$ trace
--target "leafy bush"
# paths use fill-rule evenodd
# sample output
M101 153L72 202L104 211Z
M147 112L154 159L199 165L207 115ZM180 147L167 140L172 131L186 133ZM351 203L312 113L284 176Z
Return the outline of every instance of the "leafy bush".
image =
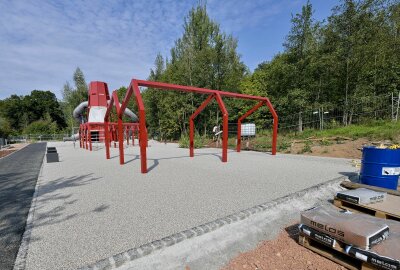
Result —
M312 153L312 142L310 141L306 141L304 145L302 151L301 149L300 153Z
M24 134L52 134L57 132L58 131L57 127L57 123L53 121L54 122L52 122L48 120L39 120L29 124L23 131Z

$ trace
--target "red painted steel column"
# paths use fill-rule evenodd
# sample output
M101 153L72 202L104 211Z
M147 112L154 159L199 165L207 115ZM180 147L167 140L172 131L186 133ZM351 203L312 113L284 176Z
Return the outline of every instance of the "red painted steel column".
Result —
M126 136L127 144L129 147L129 127L126 127L125 130Z
M82 148L82 138L81 125L79 127L79 134L80 148Z
M223 114L223 133L222 152L222 162L227 162L227 158L228 140L228 113L225 106L223 101L219 93L216 94L216 99Z
M238 124L237 141L237 152L240 152L241 148L241 122L246 118L253 113L259 108L263 105L264 105L264 101L262 101L260 102L248 111L242 116L238 119Z
M144 104L141 95L139 87L137 80L133 79L129 87L121 107L120 115L124 111L133 92L138 106L139 112L139 140L140 150L141 170L142 173L147 173L147 148L146 150L147 145L148 137L146 125L145 110Z
M238 120L237 131L237 152L240 152L241 150L241 122L242 121Z
M189 145L190 153L190 157L194 157L194 121L191 116L189 123L190 128L189 137L190 141Z
M115 125L113 125L113 136L114 148L116 148L117 135L115 127Z
M272 146L272 155L276 155L277 149L277 142L278 124L278 116L275 111L271 103L267 97L266 102L266 104L270 111L273 116L273 127Z
M85 126L85 149L88 150L89 149L88 144L88 136L87 135L88 131L86 123Z
M123 146L124 141L123 124L123 122L122 117L118 117L118 137L119 149L120 161L120 165L123 165L124 163L124 144Z
M88 125L88 132L89 146L90 151L92 151L92 145L91 130L90 125Z
M106 159L110 159L110 138L109 129L109 125L108 121L105 121L104 124L105 141L106 155Z

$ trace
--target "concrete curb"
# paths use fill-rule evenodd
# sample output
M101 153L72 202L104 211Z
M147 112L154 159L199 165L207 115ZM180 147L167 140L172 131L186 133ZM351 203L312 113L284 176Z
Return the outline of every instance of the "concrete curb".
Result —
M137 248L133 248L105 259L100 260L93 264L79 268L79 270L105 270L114 269L122 265L127 262L135 260L150 254L155 251L163 248L168 247L183 241L215 230L228 224L234 223L234 222L245 219L252 215L269 209L277 205L302 196L309 192L316 191L324 186L339 183L347 178L345 175L328 181L302 190L274 200L255 206L215 220L192 228L143 245Z
M42 178L43 168L45 161L46 155L44 155L41 167L39 172L37 181L35 186L35 190L32 199L31 206L29 210L24 233L22 237L21 242L15 261L13 270L24 270L26 266L26 260L27 258L29 245L31 237L31 233L34 226L33 227L34 214L38 195L38 191L40 184L40 179Z

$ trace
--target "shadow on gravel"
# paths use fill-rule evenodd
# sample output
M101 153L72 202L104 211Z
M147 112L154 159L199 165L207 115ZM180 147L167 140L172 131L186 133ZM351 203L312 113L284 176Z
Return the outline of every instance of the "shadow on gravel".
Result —
M70 214L66 214L67 207L77 202L77 199L73 199L73 192L71 189L71 193L66 193L65 190L66 189L82 186L101 178L98 177L93 177L91 173L86 175L76 176L67 178L61 177L43 184L40 184L36 203L34 221L34 226L37 227L57 224L72 219L78 216L78 213ZM103 211L109 207L105 205L101 205L97 211L93 211L99 212ZM57 205L49 209L48 205Z

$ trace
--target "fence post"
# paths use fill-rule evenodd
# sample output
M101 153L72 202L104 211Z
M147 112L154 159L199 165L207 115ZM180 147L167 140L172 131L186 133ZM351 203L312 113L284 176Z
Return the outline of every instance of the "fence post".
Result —
M298 127L298 131L301 133L303 131L302 120L302 112L299 113Z
M399 107L400 103L399 105L400 101L400 90L399 93L397 101L396 116L395 120L396 120L397 123L398 117Z
M391 119L393 122L394 118L394 96L392 91L391 96Z

